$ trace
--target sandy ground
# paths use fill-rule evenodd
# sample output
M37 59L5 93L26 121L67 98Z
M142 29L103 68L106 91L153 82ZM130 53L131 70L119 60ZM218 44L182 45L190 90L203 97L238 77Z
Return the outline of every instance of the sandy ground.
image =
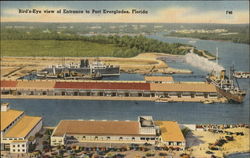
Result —
M39 71L51 65L54 65L68 63L79 63L82 58L76 57L64 57L66 58L58 57L1 57L1 79L16 79L26 75L34 71ZM170 67L164 62L155 58L162 56L169 56L169 55L158 53L144 53L132 58L125 58L103 57L99 57L97 58L106 64L117 65L121 66L121 72L134 73L146 74L155 73L191 73L191 71L187 70L175 69ZM93 57L89 57L88 59L91 61L98 59Z
M236 139L232 141L228 141L228 143L226 143L221 147L217 151L208 149L209 143L215 143L217 139L223 138L227 135L224 133L214 133L207 131L194 131L193 130L192 135L189 135L187 141L187 145L190 146L189 153L191 153L191 156L195 156L195 158L210 158L212 154L206 154L206 151L210 151L214 152L214 155L218 157L223 157L223 155L226 155L238 152L250 152L249 135L249 128L242 128L238 127L240 128L225 129L224 131L237 132L243 132L245 136L238 136L234 134L232 136Z

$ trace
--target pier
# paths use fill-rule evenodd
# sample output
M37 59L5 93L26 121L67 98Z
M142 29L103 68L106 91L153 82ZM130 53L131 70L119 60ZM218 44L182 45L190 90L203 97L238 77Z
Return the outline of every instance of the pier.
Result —
M163 77L159 76L155 76L153 77L145 77L145 81L78 81L72 80L68 81L56 80L1 80L1 94L2 98L32 98L59 99L71 99L94 100L129 100L165 102L223 102L226 100L218 94L216 89L214 85L203 82L174 82L173 78L168 76Z

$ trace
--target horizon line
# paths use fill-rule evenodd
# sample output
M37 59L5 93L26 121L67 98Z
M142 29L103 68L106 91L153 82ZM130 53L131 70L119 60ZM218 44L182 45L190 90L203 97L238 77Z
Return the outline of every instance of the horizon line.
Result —
M161 22L39 22L35 21L37 22L25 21L1 21L1 23L117 23L115 24L127 23L136 24L134 23L145 24L219 24L224 25L222 24L229 25L249 25L249 23L177 23Z

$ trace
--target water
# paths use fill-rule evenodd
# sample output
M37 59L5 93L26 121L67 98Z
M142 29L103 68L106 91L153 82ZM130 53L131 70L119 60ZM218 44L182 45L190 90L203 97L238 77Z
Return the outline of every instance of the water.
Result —
M227 158L249 158L250 157L250 153L236 153L238 154L233 154L226 157Z
M4 99L4 101L11 103L13 109L24 110L27 114L32 115L38 115L44 117L44 121L45 125L51 126L55 125L62 119L87 119L104 120L102 119L111 120L137 120L137 116L144 115L152 115L155 120L174 120L183 123L191 124L194 123L215 123L219 124L224 123L229 124L244 123L248 123L248 119L249 109L244 107L242 104L238 105L232 104L212 104L190 103L159 103L143 101L98 101L76 100L62 100L30 99L32 100L24 99Z
M158 33L160 34L149 35L148 37L156 39L170 43L177 43L190 44L195 46L196 48L206 50L213 54L214 55L216 55L216 48L218 48L219 56L219 64L223 66L223 67L227 69L234 64L236 70L247 71L249 71L249 45L229 42L221 41L203 40L195 39L196 42L194 43L190 43L190 41L195 40L191 38L188 38L167 37L162 34Z
M174 120L183 123L191 123L189 124L198 123L234 124L243 123L249 124L249 79L241 79L239 82L240 86L245 88L248 92L243 104L224 104L220 103L216 104L188 103L158 103L142 101L96 101L74 100L57 100L35 99L27 100L29 99L3 99L2 102L10 102L14 109L24 110L29 115L35 115L44 117L44 123L48 126L54 126L62 119L87 119L104 120L102 119L111 120L136 120L139 115L152 115L155 120ZM234 64L237 70L245 71L249 71L249 45L243 44L237 44L229 42L215 41L197 40L193 44L199 49L204 49L214 54L218 46L220 59L219 64L226 68L228 68ZM180 74L175 74L173 75L176 81L205 81L205 76L209 73L196 67L189 65L181 60L176 61L169 61L168 64L173 67L178 68L183 68L192 70L195 73L186 75ZM181 43L190 44L189 41L194 39L183 38L165 37L160 34L150 35L149 37L172 43L180 42ZM143 80L143 76L138 74L127 74L123 73L120 77L106 78L106 80Z

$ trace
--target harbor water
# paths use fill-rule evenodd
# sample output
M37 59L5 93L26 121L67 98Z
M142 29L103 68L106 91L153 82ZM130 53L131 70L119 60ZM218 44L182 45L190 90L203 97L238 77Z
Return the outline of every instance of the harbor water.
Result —
M250 157L250 153L235 153L237 154L232 154L226 157L227 158L249 158Z
M218 103L214 104L192 103L159 103L143 101L98 101L76 100L59 100L37 99L2 99L1 102L10 102L12 108L25 111L29 115L33 115L42 116L44 119L44 124L47 126L55 126L61 119L80 119L87 120L91 119L100 120L136 120L138 115L152 115L155 120L174 120L180 123L191 124L211 123L212 124L237 124L242 123L249 124L249 79L240 79L239 82L240 86L248 91L243 104L230 104ZM217 46L219 50L219 64L228 70L230 66L234 65L235 69L241 71L249 71L249 45L245 44L238 44L230 42L202 40L185 38L167 37L162 34L156 34L148 36L148 37L171 43L178 43L191 44L195 46L199 49L203 49L215 54ZM175 68L182 68L193 70L193 74L180 75L174 74L173 76L176 81L205 81L205 76L209 73L194 66L188 65L183 59L175 61L167 61L168 65ZM121 74L120 77L108 78L113 80L143 80L143 76L138 74Z

